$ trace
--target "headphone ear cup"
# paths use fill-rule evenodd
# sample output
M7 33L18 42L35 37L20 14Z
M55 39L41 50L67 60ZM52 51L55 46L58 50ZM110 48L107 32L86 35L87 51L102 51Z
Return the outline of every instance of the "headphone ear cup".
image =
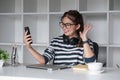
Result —
M63 35L63 42L66 44L70 44L69 38L67 36Z
M69 44L70 44L70 42L68 38L65 38L64 41L64 43Z
M70 44L73 45L77 45L79 41L79 39L77 38L71 38L69 41Z

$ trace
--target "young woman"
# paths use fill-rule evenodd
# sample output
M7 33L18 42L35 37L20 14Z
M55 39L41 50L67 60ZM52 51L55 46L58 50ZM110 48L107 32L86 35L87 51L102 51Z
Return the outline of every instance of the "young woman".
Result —
M30 43L32 42L32 39L29 34L28 36L26 31L24 37L24 41L28 50L33 56L40 64L46 64L50 61L53 60L53 64L60 65L68 65L85 64L90 62L94 62L96 59L93 49L93 43L89 38L88 40L87 34L90 29L91 29L91 25L84 25L83 18L81 14L78 11L74 10L70 10L67 12L65 12L61 18L61 22L59 23L63 32L63 35L61 35L52 39L52 40L49 47L48 47L44 50L44 54L42 55L33 48Z

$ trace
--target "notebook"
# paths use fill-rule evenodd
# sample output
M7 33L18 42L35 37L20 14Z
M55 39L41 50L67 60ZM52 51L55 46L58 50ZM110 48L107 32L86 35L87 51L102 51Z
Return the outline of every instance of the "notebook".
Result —
M87 71L88 70L88 66L87 65L83 65L79 64L72 67L73 71L74 70L80 71L78 70L83 71Z
M45 65L37 64L31 64L33 65L28 65L25 67L29 68L33 68L46 70L58 70L70 68L72 67L68 66L63 65L65 66L61 65L55 65L49 64Z

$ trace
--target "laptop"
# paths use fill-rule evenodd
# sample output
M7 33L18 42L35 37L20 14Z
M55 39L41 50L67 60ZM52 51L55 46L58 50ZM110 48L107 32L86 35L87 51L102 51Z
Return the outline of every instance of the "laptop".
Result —
M65 66L61 65L56 65L48 64L44 65L38 64L33 64L25 66L28 68L33 68L46 70L58 70L70 68L72 67L68 66L63 65Z

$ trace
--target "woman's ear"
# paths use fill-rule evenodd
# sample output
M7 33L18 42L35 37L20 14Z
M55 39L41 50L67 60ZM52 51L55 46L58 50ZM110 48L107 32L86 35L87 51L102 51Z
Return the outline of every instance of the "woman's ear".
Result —
M76 26L76 30L80 29L80 24L79 24L77 25Z

